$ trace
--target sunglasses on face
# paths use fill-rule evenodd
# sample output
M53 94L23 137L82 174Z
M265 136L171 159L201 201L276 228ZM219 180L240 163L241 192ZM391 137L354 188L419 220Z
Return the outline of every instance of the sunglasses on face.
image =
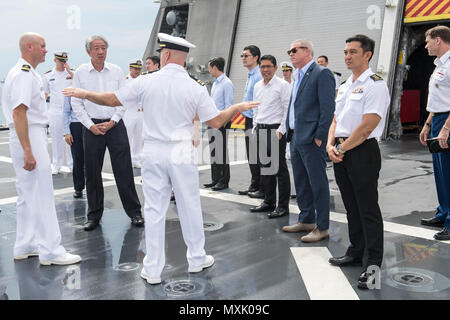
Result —
M307 47L301 46L299 47L295 47L287 51L287 54L290 55L291 53L295 53L293 54L297 53L297 49L307 49Z
M239 57L243 58L247 58L253 55L245 54L241 54L241 56Z

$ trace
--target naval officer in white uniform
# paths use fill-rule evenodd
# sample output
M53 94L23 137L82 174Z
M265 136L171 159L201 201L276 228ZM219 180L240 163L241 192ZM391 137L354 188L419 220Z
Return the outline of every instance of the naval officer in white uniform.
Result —
M62 265L72 264L81 261L80 256L68 253L61 244L61 236L56 213L53 192L53 185L49 155L47 149L47 142L46 127L48 122L42 78L35 69L38 64L45 61L46 47L45 40L41 35L34 33L26 33L21 36L19 43L22 56L17 63L9 72L6 78L2 104L5 117L10 130L10 152L17 179L16 186L18 196L17 205L17 212L16 241L14 247L14 259L19 260L26 259L32 256L39 256L40 264L45 265L57 264Z
M63 90L66 95L87 99L100 105L117 106L125 104L129 99L141 98L144 111L144 145L142 171L145 206L144 212L145 216L146 254L141 275L149 284L157 284L161 282L161 274L165 264L165 217L170 201L171 188L173 185L184 240L187 246L188 271L192 273L199 272L214 264L214 258L206 254L204 248L205 240L199 190L198 168L195 162L196 150L192 143L194 131L193 121L197 113L201 122L205 122L211 127L218 129L233 118L239 112L243 112L259 104L255 102L245 102L234 105L219 113L206 88L193 80L183 68L189 49L196 47L184 39L160 33L158 33L162 70L140 77L129 87L124 87L113 93L98 93L75 88Z
M125 105L126 110L123 118L127 131L129 142L133 168L141 168L141 156L143 145L143 124L142 105L138 98ZM127 86L140 76L143 65L141 60L137 59L130 61L129 66L130 73L125 78L124 84Z
M64 153L66 156L66 160L68 168L71 170L73 166L73 161L70 148L64 141L63 118L64 97L61 90L72 86L73 73L68 64L67 65L68 55L66 52L55 52L54 57L55 67L51 70L45 73L43 79L46 98L50 95L50 100L48 112L50 135L52 139L52 174L57 174L59 173L64 161Z

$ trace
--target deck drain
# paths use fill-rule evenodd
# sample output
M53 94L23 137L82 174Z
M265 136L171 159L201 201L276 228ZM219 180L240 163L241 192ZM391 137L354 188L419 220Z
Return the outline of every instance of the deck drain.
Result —
M138 263L124 263L120 264L115 267L114 266L114 270L119 271L123 271L127 272L128 271L132 271L137 270L140 266L140 264Z
M412 268L394 268L383 272L382 276L382 281L392 287L408 291L419 292L428 292L428 293L441 291L450 287L450 280L441 274L428 270Z
M205 290L205 286L202 282L195 280L184 279L171 281L163 285L163 289L167 296L172 297L186 297L201 294L203 294Z
M205 231L215 231L220 229L223 228L224 225L220 223L212 222L208 221L204 221L203 226Z

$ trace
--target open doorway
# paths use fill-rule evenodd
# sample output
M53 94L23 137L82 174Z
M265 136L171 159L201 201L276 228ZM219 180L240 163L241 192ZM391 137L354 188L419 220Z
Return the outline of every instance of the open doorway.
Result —
M401 101L400 117L403 133L419 133L427 118L428 114L426 110L427 104L429 79L435 68L434 61L436 57L429 56L428 52L425 48L425 31L437 25L437 23L428 23L415 26L408 26L409 30L409 36L413 45L406 61L406 71L403 80L403 89ZM438 23L441 25L450 25L450 23Z

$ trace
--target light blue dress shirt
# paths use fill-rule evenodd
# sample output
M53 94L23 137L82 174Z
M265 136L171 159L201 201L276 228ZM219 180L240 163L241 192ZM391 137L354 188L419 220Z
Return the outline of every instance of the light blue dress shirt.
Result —
M220 75L214 82L211 91L211 96L218 110L220 111L224 110L233 105L234 97L234 86L230 79L224 74Z
M296 69L294 72L294 83L292 92L292 96L289 111L289 128L291 129L295 129L295 117L294 106L297 93L302 80L307 71L311 65L314 61L312 60L308 63L301 69Z
M243 101L253 101L253 93L255 84L262 79L262 76L260 70L259 65L258 65L250 71L248 73L248 77L244 91L244 94ZM245 117L252 118L253 118L253 109L248 110L242 113Z
M70 123L75 122L80 122L77 118L72 108L71 103L71 98L69 97L65 97L64 99L63 112L63 133L64 135L69 134L71 134L70 129Z

